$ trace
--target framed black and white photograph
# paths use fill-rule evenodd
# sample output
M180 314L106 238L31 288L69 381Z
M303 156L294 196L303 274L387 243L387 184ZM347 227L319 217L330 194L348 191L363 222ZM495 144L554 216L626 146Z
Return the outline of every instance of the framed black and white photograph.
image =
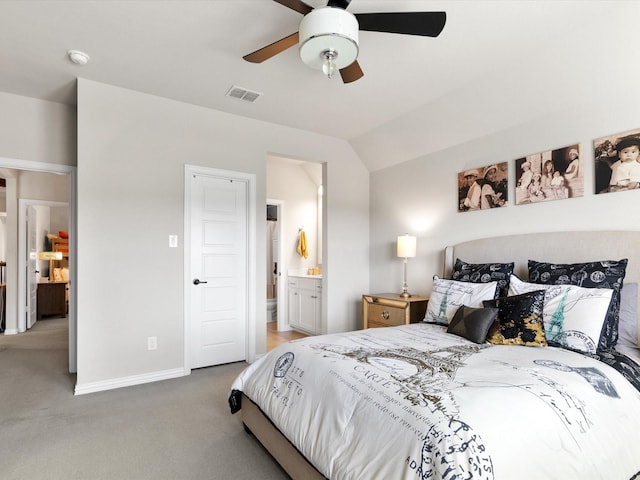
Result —
M583 172L582 149L580 143L559 149L546 151L526 156L515 161L516 175L515 200L516 205L535 203L553 200L558 200L584 196L584 177Z
M595 182L595 194L632 190L640 188L640 128L600 138L594 140Z
M497 163L483 167L470 169L458 173L458 210L462 212L503 207L508 205L508 166L507 162Z

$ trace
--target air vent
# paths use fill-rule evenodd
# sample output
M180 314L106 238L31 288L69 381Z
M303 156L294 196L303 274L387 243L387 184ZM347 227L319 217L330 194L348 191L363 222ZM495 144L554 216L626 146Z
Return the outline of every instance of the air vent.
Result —
M263 94L258 92L253 91L234 85L229 90L226 95L227 96L234 98L252 103L256 101Z

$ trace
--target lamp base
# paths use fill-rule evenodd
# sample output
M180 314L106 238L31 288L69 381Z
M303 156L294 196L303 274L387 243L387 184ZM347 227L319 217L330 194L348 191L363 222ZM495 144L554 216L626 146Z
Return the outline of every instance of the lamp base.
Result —
M404 298L408 298L412 296L411 294L406 291L404 291L398 295L400 295L400 296Z

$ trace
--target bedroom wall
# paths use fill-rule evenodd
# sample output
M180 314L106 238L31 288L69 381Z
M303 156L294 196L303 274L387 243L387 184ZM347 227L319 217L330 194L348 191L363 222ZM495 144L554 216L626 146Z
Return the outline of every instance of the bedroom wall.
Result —
M76 164L76 110L71 106L0 92L0 152L0 157L12 159L49 163L72 166Z
M409 260L409 288L417 293L426 294L431 288L433 275L442 273L442 251L446 245L477 238L517 233L574 230L640 230L640 190L594 196L593 139L640 128L640 97L637 93L640 70L636 49L637 25L640 2L591 2L576 9L574 20L554 37L539 38L541 43L551 42L554 52L553 57L544 56L538 50L524 51L516 58L504 59L488 77L474 79L467 88L455 91L352 142L357 152L370 165L377 165L383 157L395 158L399 165L373 172L370 179L371 263L371 291L399 291L402 280L402 262L395 257L395 236L407 232L418 235L417 258ZM576 143L582 143L585 193L583 197L521 206L514 206L515 159L540 152L564 147ZM462 171L501 162L509 163L510 206L492 210L458 213L457 208L457 174ZM591 9L600 9L596 24L590 24L584 14ZM533 75L539 80L526 90L519 79Z
M371 291L398 291L402 281L402 263L395 256L395 235L407 232L418 235L417 258L409 260L409 291L426 295L431 289L433 275L442 273L442 251L445 246L472 239L499 235L534 232L577 230L640 230L640 190L594 195L593 139L640 127L640 96L636 95L639 64L634 61L628 76L616 76L614 81L607 81L611 76L600 77L598 82L592 82L589 96L575 95L569 104L564 98L558 108L557 95L550 87L544 97L545 105L537 107L546 112L527 122L516 123L495 133L472 139L371 174L370 184L371 226ZM583 197L519 206L514 206L515 160L534 153L566 146L575 143L582 143L585 193ZM457 172L505 161L509 163L510 205L502 208L461 213L457 212ZM633 46L620 44L622 58L631 53ZM413 128L414 135L421 128L419 119ZM511 87L515 92L504 92L508 95L517 94L517 82Z
M303 160L327 162L327 215L325 272L332 280L328 285L326 310L330 331L351 330L358 324L359 300L362 291L368 289L368 172L346 141L248 119L83 79L78 79L78 362L77 389L90 389L132 379L146 382L157 374L183 368L183 172L186 164L252 173L257 177L256 212L263 212L266 204L265 159L270 154ZM256 319L250 319L249 330L255 333L249 354L254 357L265 349L266 300L262 294L255 301ZM256 292L264 292L265 248L258 248L255 266ZM261 218L256 227L256 245L265 245L265 223ZM151 335L158 336L158 350L146 351L146 338ZM179 249L168 249L168 234L179 234ZM354 186L352 178L362 179Z

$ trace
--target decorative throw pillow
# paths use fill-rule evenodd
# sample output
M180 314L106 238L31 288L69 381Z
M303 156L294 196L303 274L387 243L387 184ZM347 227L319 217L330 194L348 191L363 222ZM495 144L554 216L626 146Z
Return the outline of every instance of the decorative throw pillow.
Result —
M498 313L498 308L474 308L463 305L456 311L447 328L447 332L463 337L475 343L484 343L486 339L489 329L493 323Z
M494 299L497 286L497 282L482 283L476 284L472 283L441 279L438 276L434 276L433 288L430 295L426 315L424 321L444 324L448 324L451 319L459 307L463 305L474 307L481 307L483 300Z
M494 281L498 281L498 290L495 297L506 296L508 289L510 276L514 273L514 263L491 263L473 264L465 262L457 258L454 265L452 275L452 279L458 281L477 283L485 283Z
M496 320L489 330L487 341L494 344L507 345L547 346L545 335L543 319L544 289L518 295L505 297L484 301L483 305L487 308L498 308L499 312Z
M542 289L545 291L543 313L545 333L548 344L592 354L596 353L599 339L604 324L611 300L613 290L600 288L584 288L572 285L549 285L535 284L522 281L516 276L512 274L510 282L509 295L517 295Z
M627 267L628 259L614 260L569 264L556 264L528 260L529 281L534 283L549 284L570 284L588 288L608 288L613 289L611 301L604 326L599 339L598 350L615 347L618 336L620 292Z

